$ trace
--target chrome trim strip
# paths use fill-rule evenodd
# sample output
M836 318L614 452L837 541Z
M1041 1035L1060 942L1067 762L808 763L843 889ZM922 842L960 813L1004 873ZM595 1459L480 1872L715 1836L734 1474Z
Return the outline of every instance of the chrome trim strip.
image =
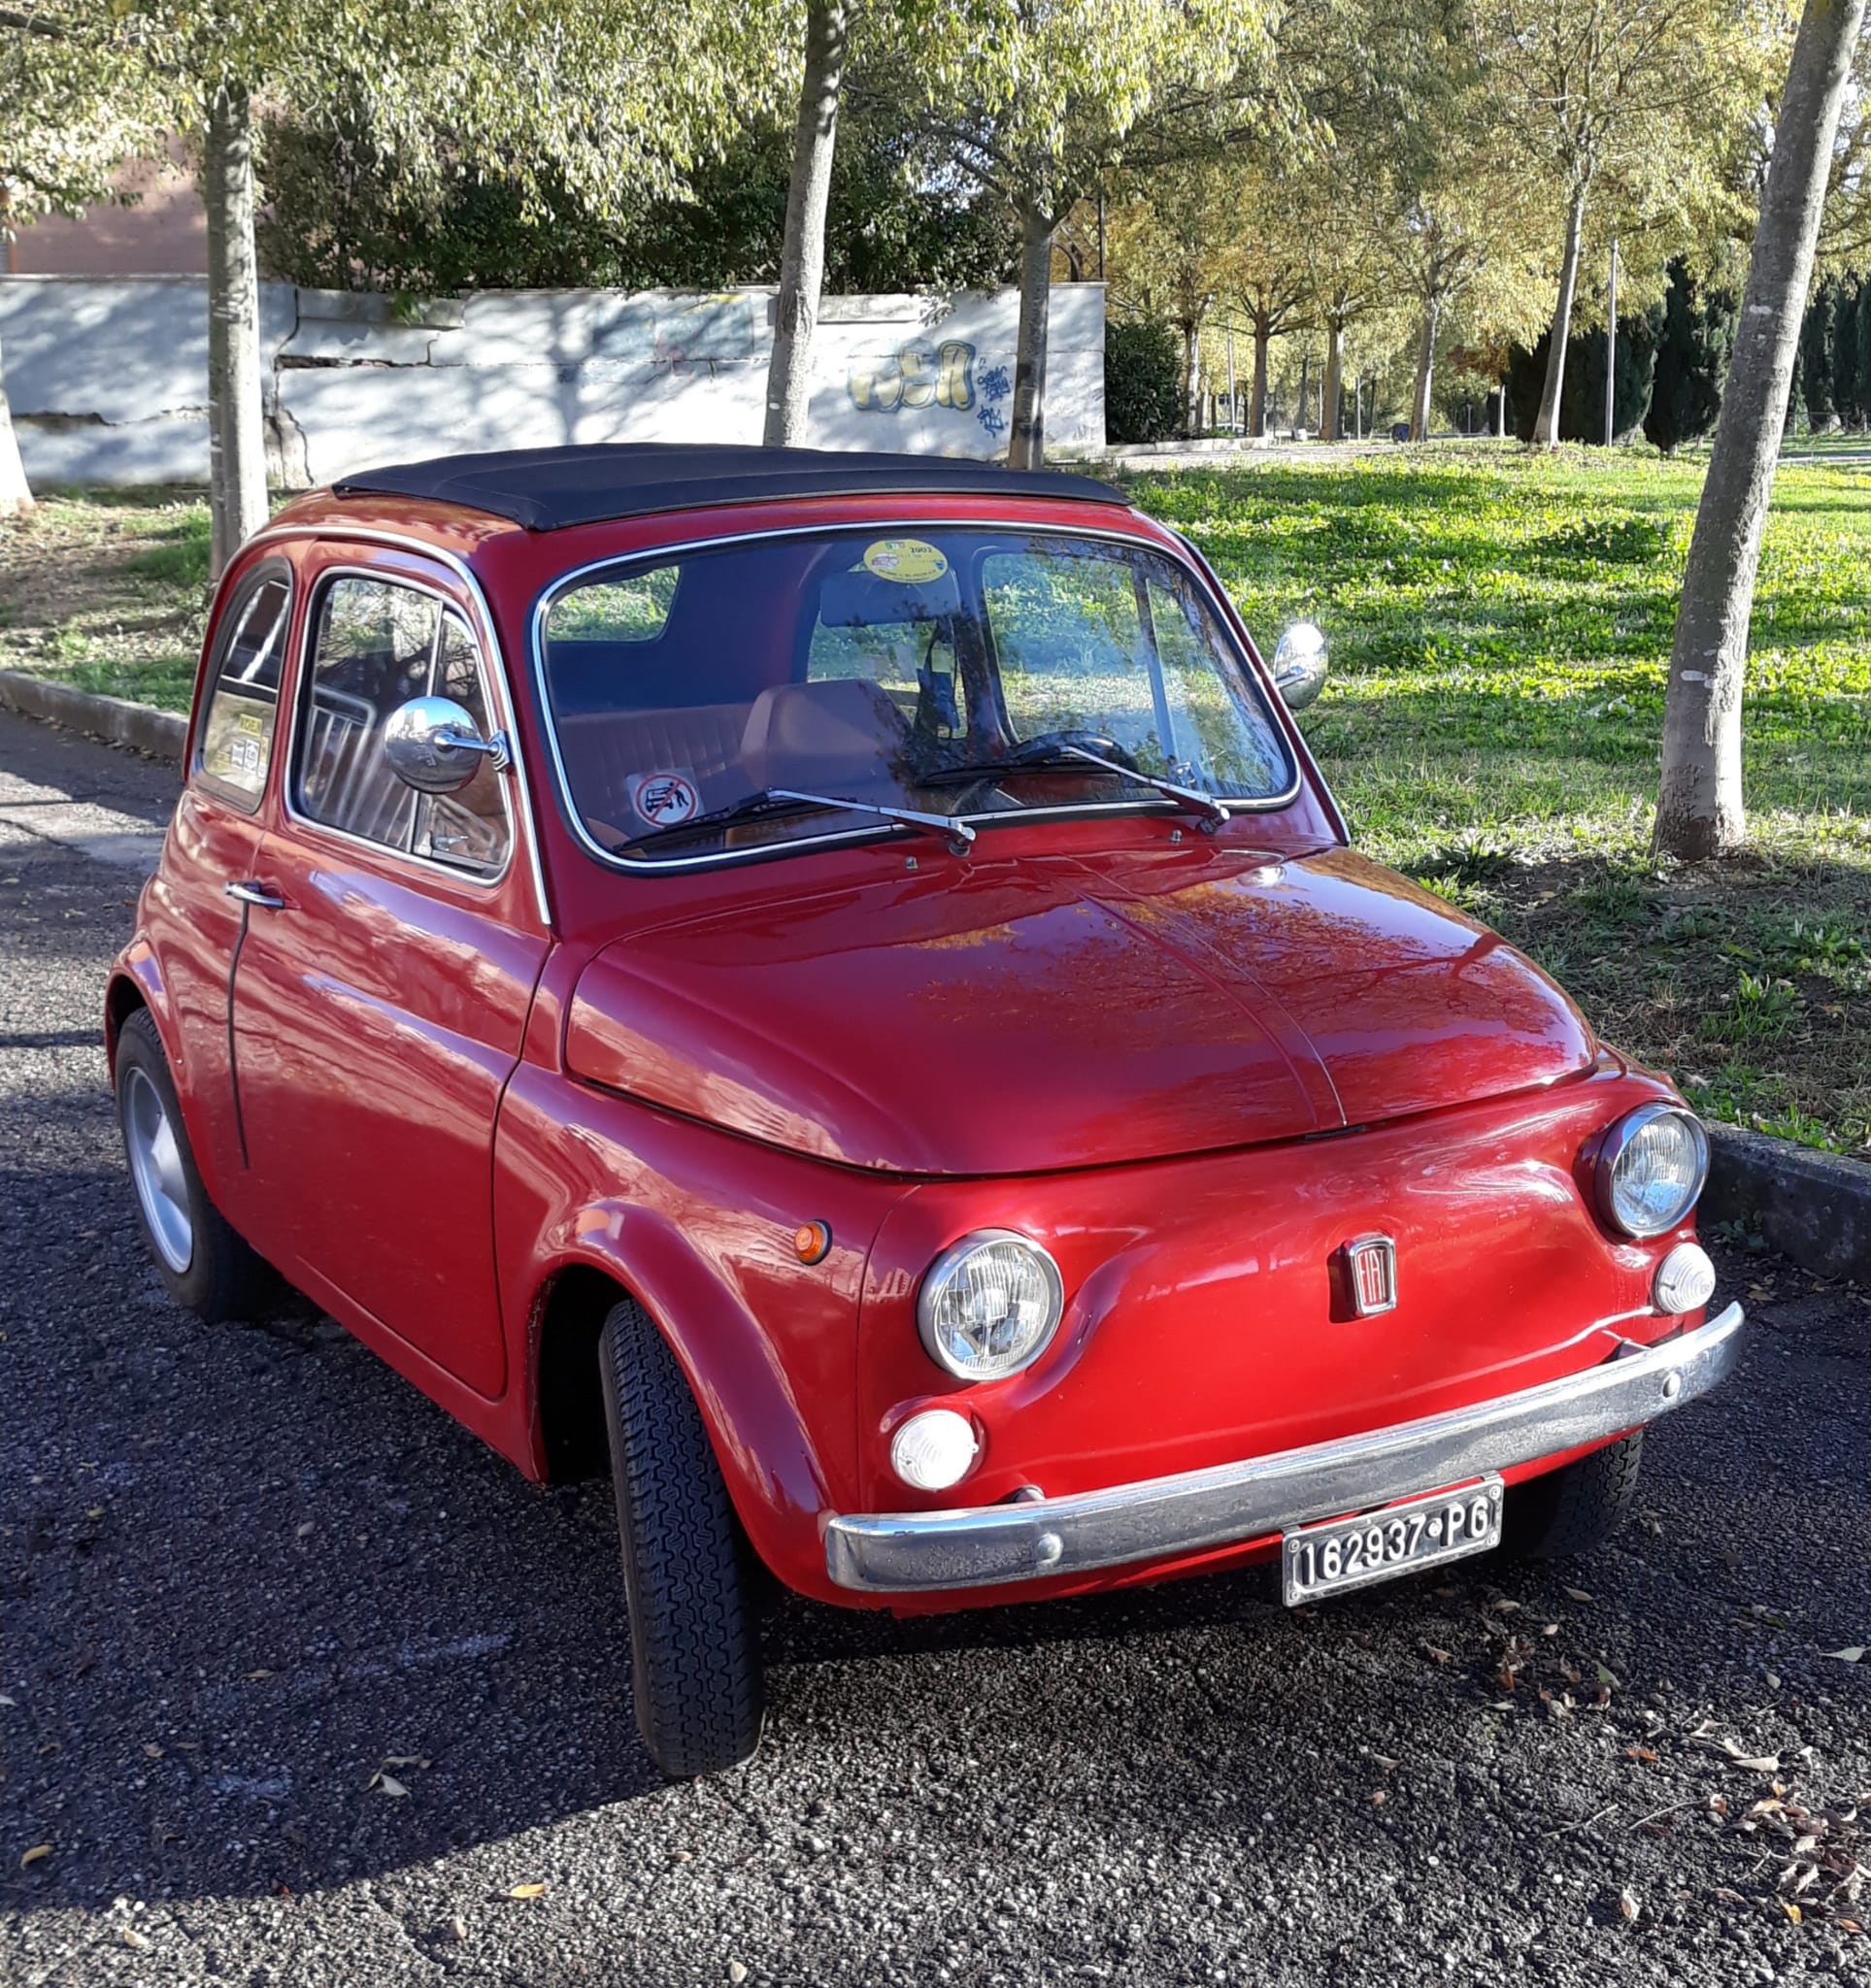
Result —
M1727 1376L1736 1362L1744 1309L1733 1304L1695 1331L1648 1349L1627 1351L1567 1377L1464 1408L1348 1438L1206 1470L1052 1500L929 1512L831 1517L824 1539L827 1574L840 1588L878 1593L962 1589L1061 1575L1188 1554L1277 1534L1288 1526L1363 1510L1616 1437L1710 1391Z
M452 550L386 531L332 521L269 527L246 541L248 547L274 540L341 540L403 551L443 565L460 580L468 592L481 627L480 634L507 728L518 738L516 696L498 634L485 594L468 563ZM544 927L551 933L552 925L551 902L544 872L539 831L523 751L515 751L512 762L518 788L518 827L524 842L537 908Z
M545 618L557 598L589 576L610 569L673 558L695 551L785 538L822 536L830 533L907 530L921 526L933 528L1045 532L1144 547L1183 569L1209 598L1223 634L1237 647L1236 661L1246 685L1270 705L1278 696L1263 679L1256 657L1234 638L1233 611L1203 562L1192 563L1140 532L1081 525L1019 526L1003 517L880 517L860 522L823 522L711 536L616 553L586 563L552 580L540 592L529 620L531 671L541 727L547 741L564 814L575 839L605 867L635 874L673 874L876 838L890 831L871 827L794 839L779 844L658 861L623 858L604 849L587 831L569 785L545 676ZM993 826L1019 821L1066 819L1109 813L1154 814L1178 812L1177 805L1139 801L1040 809L964 818ZM1269 721L1289 760L1292 780L1281 794L1254 801L1215 797L1229 812L1276 812L1296 801L1304 784L1303 769L1274 712Z

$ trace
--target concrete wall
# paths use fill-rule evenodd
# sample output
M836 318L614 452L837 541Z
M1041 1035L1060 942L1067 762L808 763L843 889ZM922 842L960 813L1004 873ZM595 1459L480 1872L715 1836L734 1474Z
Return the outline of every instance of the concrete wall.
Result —
M262 353L275 478L291 487L312 485L374 465L460 450L613 441L759 442L773 311L772 290L488 292L423 305L413 321L394 321L386 298L265 285L262 292ZM28 477L38 483L199 481L207 478L205 289L196 279L92 281L25 277L0 280L0 357ZM811 441L825 447L897 448L984 458L1002 452L1011 406L1019 297L1013 290L983 294L826 298L815 346ZM1053 289L1047 418L1049 444L1080 450L1103 446L1103 287L1074 283Z

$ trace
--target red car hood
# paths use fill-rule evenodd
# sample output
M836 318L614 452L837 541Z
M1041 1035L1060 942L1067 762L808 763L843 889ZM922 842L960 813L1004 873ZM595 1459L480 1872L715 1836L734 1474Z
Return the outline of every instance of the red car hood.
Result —
M839 892L769 898L637 934L599 952L580 979L567 1022L566 1057L573 1074L754 1139L845 1164L920 1175L1000 1175L1131 1161L1294 1138L1524 1088L1585 1070L1596 1051L1587 1027L1563 992L1495 935L1400 878L1344 849L1283 862L1195 845L1092 862L1067 858L943 864Z

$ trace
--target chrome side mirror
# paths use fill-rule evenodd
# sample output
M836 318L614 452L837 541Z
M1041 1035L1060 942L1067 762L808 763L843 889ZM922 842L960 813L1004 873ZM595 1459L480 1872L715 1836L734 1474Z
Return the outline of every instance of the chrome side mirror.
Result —
M391 713L384 726L383 751L391 772L406 784L422 793L441 794L455 791L468 784L484 758L499 771L510 763L509 746L503 733L484 741L469 711L455 701L436 695L410 699Z
M1273 660L1274 683L1288 709L1296 712L1310 706L1321 692L1328 673L1327 646L1320 630L1311 622L1298 622L1288 627L1280 638Z

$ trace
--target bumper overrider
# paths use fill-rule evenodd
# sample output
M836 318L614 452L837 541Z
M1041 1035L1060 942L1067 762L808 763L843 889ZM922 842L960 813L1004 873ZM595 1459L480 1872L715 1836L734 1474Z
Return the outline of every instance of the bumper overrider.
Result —
M829 1578L845 1589L887 1593L963 1589L1079 1574L1154 1559L1173 1559L1276 1534L1293 1525L1356 1512L1610 1440L1715 1389L1735 1366L1745 1313L1733 1303L1703 1326L1649 1349L1632 1348L1580 1373L1475 1406L1338 1440L1200 1471L1055 1499L930 1512L833 1516L824 1533Z

